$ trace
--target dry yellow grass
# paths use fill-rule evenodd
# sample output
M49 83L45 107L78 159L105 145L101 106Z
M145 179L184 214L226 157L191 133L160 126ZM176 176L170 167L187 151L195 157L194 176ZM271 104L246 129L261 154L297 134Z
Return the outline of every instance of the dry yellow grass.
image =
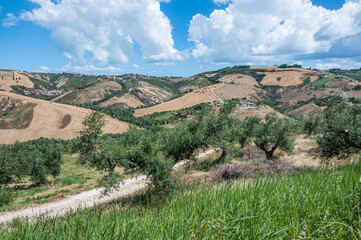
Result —
M316 145L316 143L314 139L310 138L305 138L305 135L301 135L296 138L295 143L295 148L293 153L289 155L285 155L280 157L281 161L284 161L289 162L293 164L298 167L317 167L321 165L321 159L314 154L312 152Z
M23 86L27 88L33 88L34 86L33 82L26 76L19 73L15 71L0 71L0 89L10 92L12 90L11 86L17 86L15 85Z
M260 90L255 87L255 85L258 85L256 80L253 77L245 75L239 74L230 74L232 75L227 75L219 79L219 81L224 82L224 86L221 87L215 90L214 91L215 94L223 100L235 98L245 98L245 97L250 99Z
M280 68L277 66L251 66L250 69L252 69L257 70L257 69L269 71L270 72L259 72L259 74L265 74L266 76L261 83L264 85L270 85L289 86L301 84L303 83L303 79L305 74L308 73L316 73L318 72L312 70L300 68ZM318 76L311 76L311 81L314 81L318 79ZM276 79L281 78L280 81Z
M280 68L277 66L251 66L250 69L260 69L268 71L297 71L307 73L315 73L315 71L307 69L301 68Z
M258 74L264 74L266 75L263 79L261 83L264 85L270 85L289 86L303 84L304 72L296 71L279 71L277 72L261 72Z
M21 142L40 138L41 137L61 139L71 139L79 136L83 127L82 122L84 118L90 111L90 110L68 105L65 105L28 97L6 92L0 92L1 95L10 97L14 99L23 100L36 104L32 121L26 129L0 129L0 144L10 144L19 141ZM128 130L128 124L110 117L106 117L106 125L104 128L104 133L121 133ZM71 116L71 121L65 128L61 128L63 118L67 114Z

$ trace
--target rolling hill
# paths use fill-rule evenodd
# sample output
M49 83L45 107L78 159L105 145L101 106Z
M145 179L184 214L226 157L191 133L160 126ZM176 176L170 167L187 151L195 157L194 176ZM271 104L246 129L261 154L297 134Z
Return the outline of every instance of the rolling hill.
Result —
M0 144L10 144L19 141L24 141L36 139L43 137L47 138L64 139L71 139L78 136L83 127L82 122L84 118L89 112L90 110L68 105L60 104L38 99L28 97L6 92L0 92L0 97L2 105L9 106L0 110L4 112L14 104L13 111L8 111L6 115L2 114L0 122ZM109 117L106 117L106 125L104 129L104 133L121 133L127 131L128 128L128 124ZM30 108L31 114L21 117L25 110ZM13 123L12 119L16 119L15 123ZM24 117L25 120L19 121ZM20 126L17 125L20 122Z
M135 110L134 116L139 117L160 112L176 111L192 107L201 103L223 102L225 100L234 98L241 99L247 99L262 105L268 106L282 113L288 113L296 117L303 114L307 117L311 113L319 113L326 99L338 92L345 92L350 99L361 97L361 70L344 70L334 69L327 71L322 71L315 69L305 69L298 65L288 65L284 64L280 66L235 66L198 74L189 78L159 77L137 74L129 74L110 76L98 76L64 73L53 74L49 73L36 73L9 71L1 71L5 79L0 86L0 90L69 105L80 105L86 107L94 106L105 107L129 108Z

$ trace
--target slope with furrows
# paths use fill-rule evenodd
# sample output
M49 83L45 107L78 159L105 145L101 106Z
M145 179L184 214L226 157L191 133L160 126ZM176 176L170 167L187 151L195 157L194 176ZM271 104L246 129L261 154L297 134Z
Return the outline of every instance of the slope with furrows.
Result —
M135 112L135 116L138 117L151 114L157 112L173 111L191 107L201 103L217 101L219 99L214 95L213 90L223 86L223 84L215 84L217 85L212 85L192 92L170 101L159 104L148 108L138 109Z

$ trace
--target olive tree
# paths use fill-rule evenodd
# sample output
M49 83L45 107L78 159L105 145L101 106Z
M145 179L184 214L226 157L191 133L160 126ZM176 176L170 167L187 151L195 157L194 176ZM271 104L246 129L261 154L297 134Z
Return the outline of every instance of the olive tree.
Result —
M313 134L317 133L321 130L323 123L323 121L322 116L317 115L316 117L314 114L310 114L310 115L308 119L303 119L303 115L301 121L303 124L303 129L306 133L307 131L307 137L309 137Z
M324 119L325 123L324 130L316 139L319 152L322 158L327 159L334 157L345 158L353 153L361 150L361 107L360 103L351 104L344 93L340 93L330 99L324 112Z
M293 129L295 124L291 119L287 118L279 118L275 112L271 112L266 115L264 122L261 118L257 117L248 118L247 121L253 122L253 140L256 146L260 149L265 152L267 159L273 159L275 150L279 149L286 152L292 152L294 147L294 139L291 135Z
M85 117L84 123L84 129L81 133L80 139L74 150L80 152L79 157L79 162L104 173L104 177L99 181L99 185L105 187L105 192L118 187L121 182L123 176L116 171L117 167L121 168L127 173L138 171L144 173L148 176L155 191L166 193L174 190L176 185L172 178L172 161L165 157L161 150L163 142L161 131L143 130L132 128L118 138L114 139L101 137L103 127L105 123L103 114L96 112L92 112Z

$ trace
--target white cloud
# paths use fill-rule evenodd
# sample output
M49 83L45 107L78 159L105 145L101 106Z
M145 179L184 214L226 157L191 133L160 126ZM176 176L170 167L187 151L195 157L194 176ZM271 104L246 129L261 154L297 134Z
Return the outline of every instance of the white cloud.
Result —
M174 42L172 36L172 28L169 20L160 9L160 0L140 0L136 1L132 0L84 0L80 1L68 0L64 0L56 2L48 0L30 0L41 6L29 12L25 12L20 16L24 20L31 21L52 31L52 37L60 49L70 62L70 66L74 69L79 65L81 69L85 66L99 68L111 66L116 66L123 63L127 63L133 55L133 49L135 42L140 45L145 60L152 62L156 62L182 60L182 56L174 47Z
M118 74L125 71L119 67L110 66L102 67L98 67L92 64L87 64L75 66L70 63L69 64L65 66L60 69L56 70L58 72L73 72L87 74L92 74L96 75L100 73L105 74Z
M342 39L361 33L361 0L346 3L339 11L333 11L313 5L310 0L231 0L226 10L216 10L208 16L199 14L194 16L189 26L189 40L195 42L195 47L192 52L193 56L204 61L215 62L236 62L245 61L268 62L297 60L302 56L320 53L326 53L332 48L334 44ZM356 40L361 45L361 37ZM217 2L224 2L220 0L213 0Z
M6 17L7 18L3 19L2 25L5 27L10 27L14 26L18 24L19 19L12 14L13 13L8 13L7 15L6 13Z
M361 67L361 63L360 58L353 58L349 59L345 58L342 59L338 58L328 58L330 59L317 60L315 66L315 67L319 69L326 70L334 68L347 69L358 69Z
M225 4L231 1L232 0L213 0L213 2L219 5L221 4Z
M133 64L132 67L137 68L141 67L137 64Z
M50 71L50 68L49 68L45 66L41 66L40 68L39 66L38 72L45 72L46 73Z
M314 66L318 69L323 70L327 70L335 68L341 68L341 65L340 65L336 63L327 63L321 64L323 63L319 63Z

